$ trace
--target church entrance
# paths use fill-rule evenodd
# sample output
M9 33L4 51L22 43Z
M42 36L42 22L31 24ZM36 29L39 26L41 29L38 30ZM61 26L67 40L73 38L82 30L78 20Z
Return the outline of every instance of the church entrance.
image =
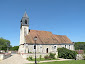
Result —
M46 50L46 53L48 53L48 47Z

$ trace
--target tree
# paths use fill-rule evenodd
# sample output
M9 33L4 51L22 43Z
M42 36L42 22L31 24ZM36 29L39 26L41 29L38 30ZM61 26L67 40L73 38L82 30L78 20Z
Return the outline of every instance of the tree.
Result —
M60 58L71 59L75 59L76 58L76 54L78 54L74 51L70 50L63 47L64 48L58 48L58 57Z
M10 50L14 51L18 51L19 46L13 46L15 47L10 47Z
M75 50L85 50L85 42L77 42L74 44Z
M6 52L7 48L9 48L11 46L10 43L10 41L3 38L0 38L0 50L5 50Z

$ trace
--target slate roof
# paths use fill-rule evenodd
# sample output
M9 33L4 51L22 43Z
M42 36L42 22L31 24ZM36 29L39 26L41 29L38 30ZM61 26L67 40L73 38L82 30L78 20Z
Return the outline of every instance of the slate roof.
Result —
M28 16L26 12L26 10L23 17L27 17L28 19Z
M69 38L67 36L63 35L55 35L50 32L46 31L32 30L30 30L29 34L25 36L26 43L30 44L34 44L35 43L33 39L36 35L37 36L37 40L36 43L39 44L73 44Z

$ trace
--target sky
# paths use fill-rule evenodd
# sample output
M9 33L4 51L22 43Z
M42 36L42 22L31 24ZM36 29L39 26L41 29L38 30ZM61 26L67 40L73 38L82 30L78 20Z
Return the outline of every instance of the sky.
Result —
M2 37L6 39L11 41L11 45L14 46L15 46L19 45L20 35L20 21L24 14L25 11L25 9L29 17L29 28L33 30L38 30L49 31L53 33L53 34L60 35L65 35L73 42L85 42L85 0L0 0L0 37Z

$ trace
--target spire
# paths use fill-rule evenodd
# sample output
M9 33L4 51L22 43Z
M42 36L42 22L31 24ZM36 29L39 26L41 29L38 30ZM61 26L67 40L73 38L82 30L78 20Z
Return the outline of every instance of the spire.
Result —
M26 10L23 17L27 17L28 19L28 16L26 12Z

